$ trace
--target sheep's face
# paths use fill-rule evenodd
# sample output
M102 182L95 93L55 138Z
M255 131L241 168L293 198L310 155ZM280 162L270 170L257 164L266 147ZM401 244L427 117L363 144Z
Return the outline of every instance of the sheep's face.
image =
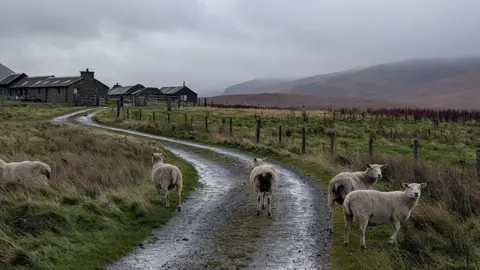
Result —
M405 189L407 197L413 199L417 199L420 197L421 193L421 189L427 186L427 184L425 183L402 183L402 184Z
M256 167L264 164L264 159L265 161L266 157L262 158L254 158L253 161L253 165L254 169Z
M370 164L366 163L367 169L366 173L368 178L373 179L375 179L375 182L381 178L382 178L382 169L384 169L388 166L386 164L380 165L382 164Z
M164 155L163 153L152 153L152 165L153 165L160 162L163 163Z

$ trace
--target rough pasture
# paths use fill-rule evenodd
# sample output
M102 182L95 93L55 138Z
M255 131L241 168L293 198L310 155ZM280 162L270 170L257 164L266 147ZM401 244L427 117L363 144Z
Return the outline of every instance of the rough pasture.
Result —
M477 206L480 202L480 184L476 179L474 163L480 129L480 125L474 120L463 122L440 122L436 128L432 119L417 119L413 116L402 117L371 115L351 117L347 114L333 114L320 111L307 111L307 122L300 111L281 110L221 109L196 107L173 111L170 117L170 124L164 109L155 110L155 122L151 121L152 109L142 109L142 120L138 119L139 109L130 109L128 120L125 111L118 120L110 110L98 115L97 120L103 123L162 135L240 148L282 163L292 165L313 176L325 187L332 176L345 169L353 171L362 170L367 159L369 134L375 135L373 163L388 165L377 188L384 191L401 189L401 182L425 182L429 186L408 222L403 226L398 235L398 247L385 246L385 240L391 233L388 228L368 228L369 245L370 251L361 253L358 244L353 242L349 247L343 247L343 217L341 207L335 207L334 225L337 229L334 235L334 245L331 251L333 269L428 269L467 268L476 266L479 259L478 237L480 230L479 210ZM411 139L415 136L420 139L420 162L415 162L412 158ZM332 131L336 133L335 159L328 154L329 139L326 134ZM307 154L300 155L301 136L299 131L302 126L307 129ZM255 118L261 118L262 126L259 145L255 141ZM355 221L351 234L351 239L358 239L358 225ZM283 127L282 145L278 143L278 125ZM233 117L233 135L229 134L229 117ZM205 130L205 115L208 115L208 130Z
M2 126L0 137L1 156L10 161L33 160L39 159L50 164L53 172L51 187L33 187L21 185L0 185L0 269L77 269L81 265L83 269L99 269L107 262L124 254L150 234L152 228L164 224L172 215L174 208L168 209L158 195L150 180L151 158L152 149L163 149L158 141L110 134L100 131L81 129L64 124L55 124L48 122L53 116L61 115L81 108L33 105L22 107L0 106L0 122ZM164 150L169 161L179 166L184 174L184 195L193 189L196 179L196 171L188 164ZM174 203L178 198L173 194L171 199Z

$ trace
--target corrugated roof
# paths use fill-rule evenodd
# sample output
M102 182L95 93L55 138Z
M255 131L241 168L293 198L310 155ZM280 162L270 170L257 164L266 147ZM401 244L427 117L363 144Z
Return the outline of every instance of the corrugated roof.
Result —
M73 76L69 77L52 77L44 80L35 87L42 87L40 88L49 87L47 88L54 87L66 87L82 79L82 77L78 76Z
M136 85L131 85L133 86L120 86L116 87L113 89L109 90L108 95L122 95L128 92L131 88L135 86Z
M16 79L21 76L25 74L23 73L15 73L11 74L7 76L1 80L0 81L0 85L7 85L9 84Z
M186 86L170 86L166 87L162 87L160 90L163 92L161 93L168 94L174 94L176 93L185 87Z
M12 84L11 88L19 88L38 87L42 87L38 85L44 80L55 76L51 75L49 76L43 76L27 77L17 82L13 85Z
M163 94L159 88L153 87L146 87L135 91L131 93L133 95L137 95L145 91L150 90L155 90L159 91L159 94Z

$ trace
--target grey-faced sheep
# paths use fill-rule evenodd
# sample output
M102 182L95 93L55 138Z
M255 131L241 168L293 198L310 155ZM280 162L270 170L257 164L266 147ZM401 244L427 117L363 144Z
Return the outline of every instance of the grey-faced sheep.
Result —
M0 160L0 167L2 170L3 181L6 183L32 182L36 183L40 183L48 185L51 178L51 169L49 165L43 162L37 161L33 161L11 162L8 163L1 159Z
M181 204L182 200L181 195L183 183L183 177L182 173L178 167L174 165L170 164L165 164L163 159L165 155L162 153L152 153L152 170L151 172L152 180L156 188L159 195L161 190L165 193L165 201L166 207L170 206L168 199L168 194L171 189L176 188L178 192L178 211L181 211Z
M342 205L346 196L354 190L361 190L370 189L382 176L382 169L386 169L387 165L371 164L366 163L366 167L367 167L365 171L347 172L342 172L333 177L330 182L328 188L328 195L327 202L329 210L329 218L330 216L329 226L330 232L333 233L333 213L332 208L335 202Z
M376 226L386 224L393 222L394 230L389 240L392 244L396 242L396 236L400 228L401 221L408 220L414 207L416 206L421 194L421 188L427 187L427 183L402 183L405 191L397 191L383 192L376 190L356 190L349 193L345 199L343 204L345 221L344 240L344 245L347 246L349 233L354 218L357 218L362 235L360 241L361 248L366 248L365 239L366 226Z
M257 192L257 216L260 215L260 210L265 208L265 199L267 200L268 208L268 216L271 217L271 209L273 196L276 186L278 179L277 174L273 166L263 164L263 160L265 160L265 158L262 159L254 158L254 167L251 172L250 176L249 181L253 186L255 192Z

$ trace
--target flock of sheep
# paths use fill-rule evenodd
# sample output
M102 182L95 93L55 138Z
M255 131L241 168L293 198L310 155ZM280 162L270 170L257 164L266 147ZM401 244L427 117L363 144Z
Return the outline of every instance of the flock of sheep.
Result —
M394 230L389 240L392 244L396 242L396 236L400 228L401 221L408 220L421 195L421 189L426 187L427 183L402 183L405 191L394 191L384 192L372 189L372 187L382 176L382 169L386 168L386 165L370 164L366 163L366 171L348 172L341 172L331 179L328 188L328 197L327 202L329 209L330 219L329 228L331 233L333 233L333 215L332 208L335 202L343 206L345 223L344 234L344 245L348 247L349 234L354 218L357 218L361 232L360 247L366 249L365 236L366 226L375 226L393 223Z
M420 197L422 188L426 187L426 183L403 183L404 191L396 191L382 192L371 188L382 176L382 169L386 169L386 165L372 164L366 163L366 171L348 172L342 172L333 177L328 186L328 197L327 202L330 216L329 229L333 234L333 215L332 208L335 202L343 206L345 223L344 234L344 245L348 245L349 234L354 218L357 218L361 232L360 247L366 249L365 236L366 227L393 223L394 230L389 240L390 243L395 243L397 234L400 229L400 223L409 218ZM249 181L257 195L257 215L260 215L260 211L265 208L266 203L268 207L268 216L271 217L272 202L274 193L278 180L277 172L273 166L264 164L265 158L253 158L253 168L250 174ZM181 211L183 176L181 170L175 165L164 163L164 153L152 153L152 163L151 178L158 193L164 192L166 206L169 207L168 193L176 187L178 194L178 211ZM0 166L4 183L30 182L48 184L52 174L50 166L43 162L38 161L6 162L0 158Z

